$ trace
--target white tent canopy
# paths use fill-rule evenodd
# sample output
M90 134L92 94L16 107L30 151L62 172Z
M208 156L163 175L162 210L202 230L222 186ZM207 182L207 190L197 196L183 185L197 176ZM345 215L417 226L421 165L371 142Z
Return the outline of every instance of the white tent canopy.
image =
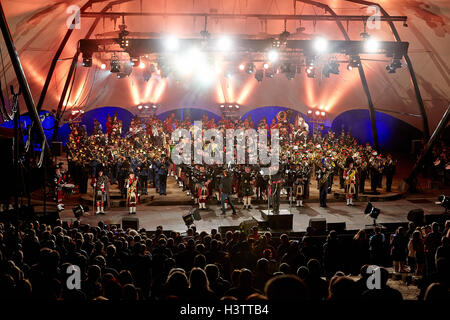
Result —
M367 109L368 105L357 70L348 71L345 64L340 64L340 74L326 78L320 75L313 79L307 78L304 70L291 80L280 74L271 79L266 78L259 84L254 77L243 72L231 80L219 76L210 87L202 87L192 79L177 81L172 77L165 78L153 77L147 82L142 78L142 70L135 68L129 78L119 79L109 72L109 64L105 71L99 68L105 56L95 55L93 68L82 68L80 57L67 108L83 108L87 110L105 106L132 108L141 103L156 103L160 104L159 113L182 107L204 108L220 114L218 104L225 102L241 104L239 112L243 114L251 109L264 106L285 106L304 112L311 108L327 110L330 121L343 112L352 109ZM402 40L409 42L409 54L415 70L428 117L431 130L435 128L450 100L450 2L445 0L416 1L412 0L384 0L378 3L392 16L407 16L407 27L400 22L394 22ZM39 99L52 59L67 30L67 21L71 17L66 11L71 4L81 6L88 1L24 0L3 0L3 5L15 44L36 103ZM201 0L188 1L176 0L134 0L111 7L113 12L201 13L307 15L325 15L324 10L298 1L294 13L294 0L261 1L257 0L238 1L224 0L213 1ZM363 65L376 109L390 114L422 130L422 121L408 70L403 60L403 67L391 75L384 68L391 60L384 56L362 55ZM205 22L203 17L191 17L127 16L124 21L129 31L144 34L158 35L173 34L181 38L199 37ZM207 30L213 37L224 34L239 36L267 38L280 33L284 30L284 21L237 17L233 19L208 19ZM58 104L72 58L75 53L79 40L84 38L94 19L82 16L79 29L75 29L58 62L43 106L43 110L54 110ZM286 28L296 39L309 39L316 35L323 35L329 39L344 40L343 36L333 21L308 21L286 20ZM321 0L341 15L370 15L368 7L346 1L334 0ZM91 38L116 37L122 19L101 18ZM0 40L7 84L18 86L3 40ZM381 29L366 29L369 34L379 40L395 41L387 22L381 22ZM364 31L363 21L344 23L352 40L361 40L360 33ZM85 12L100 12L109 1L95 3Z

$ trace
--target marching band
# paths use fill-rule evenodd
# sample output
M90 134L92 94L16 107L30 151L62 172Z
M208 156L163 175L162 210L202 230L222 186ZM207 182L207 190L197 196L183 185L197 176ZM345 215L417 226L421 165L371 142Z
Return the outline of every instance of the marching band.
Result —
M305 121L298 115L292 124L288 120L291 115L283 111L278 114L269 127L267 119L263 118L255 128L268 129L269 136L272 129L279 129L281 159L277 172L273 175L265 176L261 174L261 166L257 164L233 165L210 164L176 165L170 162L170 152L174 146L171 140L171 133L178 128L183 128L193 133L195 129L189 117L184 120L179 120L172 114L163 121L154 116L144 119L134 118L126 135L122 135L122 123L116 115L107 117L105 134L96 120L93 134L88 136L85 128L72 123L70 136L67 144L69 168L73 177L78 177L77 173L88 167L91 175L95 180L95 199L97 206L97 213L103 213L108 190L107 185L117 183L122 195L126 196L130 214L136 213L136 207L140 194L147 194L147 183L162 195L166 194L166 181L169 174L174 175L179 185L193 199L200 209L206 209L206 200L212 198L221 199L219 183L224 168L233 176L233 189L243 204L243 209L252 209L252 197L265 200L269 199L275 211L279 208L279 195L286 195L298 207L302 207L309 196L310 185L314 174L320 194L320 205L326 208L326 196L331 192L334 176L338 176L340 186L345 193L347 205L352 205L358 193L364 192L365 181L370 178L371 192L376 193L381 184L382 175L386 175L386 191L390 193L396 164L390 155L382 156L369 145L360 145L350 133L343 130L338 135L331 131L324 134L317 130L311 134ZM251 118L235 121L222 117L218 122L204 114L202 121L203 130L214 128L223 132L227 129L249 129L255 127ZM62 203L61 194L61 172L54 178L57 186L58 203ZM212 139L203 143L204 150L217 150L217 142Z

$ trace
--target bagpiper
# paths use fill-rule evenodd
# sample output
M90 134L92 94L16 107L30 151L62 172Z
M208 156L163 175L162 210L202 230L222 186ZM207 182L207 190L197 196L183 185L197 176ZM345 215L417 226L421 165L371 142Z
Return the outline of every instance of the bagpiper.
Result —
M356 185L356 170L354 167L353 162L349 162L348 166L349 167L344 170L343 176L344 180L347 206L353 206L353 199L356 193L357 188Z
M206 202L209 194L208 189L209 188L205 185L203 185L199 188L198 189L198 197L199 209L207 209L206 206Z
M243 209L251 209L251 198L254 194L253 190L254 178L251 172L251 170L249 166L245 166L244 172L241 174L239 186L240 192L242 194L243 200Z
M63 197L64 193L63 192L63 187L65 183L66 177L65 173L62 171L61 164L57 164L55 171L55 176L54 180L55 186L55 196L57 203L57 207L58 211L62 211L64 210Z
M104 214L104 203L108 203L109 195L109 179L105 174L104 176L103 171L101 168L98 172L98 177L94 178L92 183L94 190L94 194L96 206L96 214Z
M126 186L127 190L127 201L129 209L129 214L136 214L136 207L138 199L138 178L136 177L135 176L134 172L130 172L129 175Z

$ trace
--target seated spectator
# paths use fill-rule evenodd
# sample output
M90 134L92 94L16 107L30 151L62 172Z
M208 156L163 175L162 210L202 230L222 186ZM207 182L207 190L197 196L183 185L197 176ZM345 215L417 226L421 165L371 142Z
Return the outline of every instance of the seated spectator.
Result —
M449 287L439 283L431 283L427 288L424 296L424 300L427 301L449 301L450 299L450 292L448 288Z
M334 302L344 300L354 300L358 298L358 290L355 282L350 278L346 276L340 276L336 275L330 279L328 301Z
M273 278L268 281L266 285L264 290L265 294L269 300L280 301L304 301L308 299L308 294L307 287L304 282L297 277L293 275L281 275Z
M174 271L169 274L165 287L164 292L164 298L167 299L170 297L175 297L181 300L187 299L188 295L188 291L189 285L188 280L185 273L180 271Z
M266 283L271 277L272 276L269 272L269 262L266 258L262 258L260 259L259 259L256 265L254 282L254 286L257 290L262 291L264 290L264 287Z
M306 266L302 266L297 269L297 275L301 280L306 281L307 278L309 274L309 271L307 267Z
M196 267L191 270L189 280L188 300L195 301L213 301L217 300L217 298L213 291L209 288L209 283L205 271L200 268Z
M241 269L239 275L239 285L231 288L224 294L227 296L233 296L237 298L239 300L244 300L250 295L254 293L262 293L256 289L252 287L252 274L250 270L246 269Z
M230 283L226 280L223 279L220 275L220 271L216 264L208 264L205 268L205 272L206 272L209 283L210 289L215 293L217 297L222 297L226 291L230 288Z
M312 259L308 261L307 266L309 273L305 282L310 292L310 298L313 300L325 300L328 295L328 282L321 278L321 274L320 263L317 259Z

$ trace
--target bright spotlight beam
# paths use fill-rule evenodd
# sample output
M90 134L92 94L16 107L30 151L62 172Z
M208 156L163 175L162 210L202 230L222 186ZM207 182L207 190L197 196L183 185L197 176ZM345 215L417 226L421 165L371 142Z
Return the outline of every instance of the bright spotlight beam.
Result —
M370 38L364 41L364 50L367 52L374 52L378 51L379 47L379 42L377 39L373 38Z
M327 51L328 47L328 41L326 38L320 37L318 37L314 39L313 46L315 51L319 53L323 53Z
M268 52L268 56L267 56L269 61L273 62L277 60L278 60L279 56L279 54L277 50L276 50L273 49Z
M221 51L230 51L232 48L233 44L231 38L227 36L223 36L217 40L217 49Z
M179 41L177 37L173 36L170 36L165 39L164 45L166 49L166 50L171 51L175 51L178 49L179 45Z

